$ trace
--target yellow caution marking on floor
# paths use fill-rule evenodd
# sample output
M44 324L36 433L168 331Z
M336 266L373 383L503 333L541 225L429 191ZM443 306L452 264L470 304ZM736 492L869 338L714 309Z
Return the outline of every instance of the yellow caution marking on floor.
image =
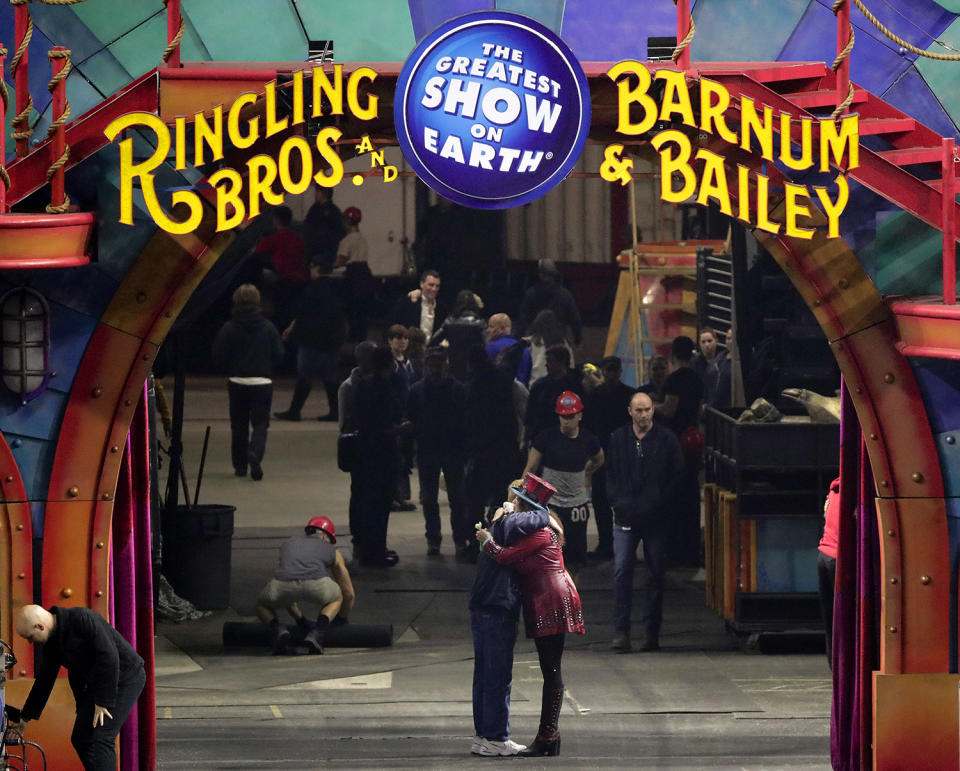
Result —
M277 705L270 705L270 709L275 718L282 718L283 716L280 709Z
M173 717L172 707L164 707L163 716L164 719L172 719Z
M566 697L578 712L580 714L585 714L591 712L590 708L584 706L579 703L573 696L567 688L564 691L565 698Z

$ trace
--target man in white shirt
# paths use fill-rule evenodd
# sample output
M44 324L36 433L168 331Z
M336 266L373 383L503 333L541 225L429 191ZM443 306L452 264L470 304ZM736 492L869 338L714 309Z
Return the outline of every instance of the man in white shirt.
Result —
M359 225L362 219L362 211L356 207L347 207L342 214L346 233L339 243L334 267L336 271L343 268L348 289L349 309L350 339L355 342L365 340L367 336L368 318L376 293L376 283L368 264L368 245L366 239L359 231Z
M429 340L435 331L440 329L445 317L445 311L437 299L441 284L440 274L436 270L430 269L423 272L421 276L419 289L414 290L400 297L393 309L391 316L391 323L398 323L408 327L419 327Z

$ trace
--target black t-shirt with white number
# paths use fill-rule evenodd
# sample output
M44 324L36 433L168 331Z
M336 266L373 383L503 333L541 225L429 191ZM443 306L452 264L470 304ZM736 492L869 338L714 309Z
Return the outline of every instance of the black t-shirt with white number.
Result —
M577 438L565 436L559 427L553 427L542 430L534 439L532 446L541 453L543 460L542 477L557 488L557 492L551 500L551 505L564 508L583 505L587 500L584 469L588 460L594 457L601 449L599 439L591 432L581 426Z

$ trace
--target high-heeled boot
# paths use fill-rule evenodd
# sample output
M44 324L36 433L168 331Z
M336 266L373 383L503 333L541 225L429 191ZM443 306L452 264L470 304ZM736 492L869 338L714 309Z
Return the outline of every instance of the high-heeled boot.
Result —
M553 688L549 688L545 685L543 689L542 698L540 727L536 738L527 749L519 754L525 756L558 756L560 752L560 736L558 728L559 715L561 710L564 696L564 690L562 686Z
M552 740L543 739L538 735L536 739L524 750L518 753L518 756L526 757L545 756L559 756L560 751L561 738L558 731Z

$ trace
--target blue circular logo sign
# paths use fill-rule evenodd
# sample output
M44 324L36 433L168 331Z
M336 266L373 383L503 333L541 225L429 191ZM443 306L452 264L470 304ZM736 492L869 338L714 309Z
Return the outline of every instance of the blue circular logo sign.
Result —
M426 37L407 59L397 83L394 107L395 126L403 154L420 178L440 195L467 206L485 209L505 208L524 204L545 194L569 173L581 154L590 126L590 93L584 72L568 47L549 29L524 15L493 11L470 13L445 22Z

